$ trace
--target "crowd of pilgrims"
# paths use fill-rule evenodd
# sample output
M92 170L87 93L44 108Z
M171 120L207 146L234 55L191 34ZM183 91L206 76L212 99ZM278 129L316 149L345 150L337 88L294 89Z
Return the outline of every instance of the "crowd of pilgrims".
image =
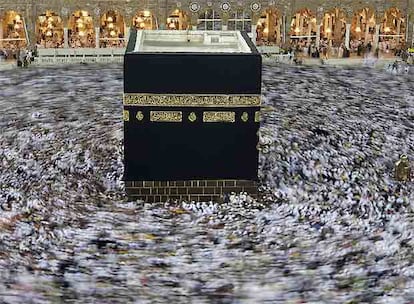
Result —
M305 39L292 39L290 43L282 48L282 52L289 55L292 61L299 61L303 58L319 58L323 59L336 58L347 58L353 56L362 56L366 57L368 54L372 54L376 57L383 56L400 56L402 60L410 63L414 63L414 59L407 51L403 44L399 44L393 41L380 40L377 48L375 50L371 41L366 44L360 40L350 40L350 48L345 47L344 42L337 46L333 45L332 40L322 39L317 47L316 42ZM25 50L21 42L4 42L0 50L0 60L16 60L21 62L21 66L25 66L25 61L30 62L35 55L38 48L63 48L64 44L62 36L55 33L52 37L40 36L34 48ZM95 35L92 31L81 37L76 33L69 33L69 39L68 44L70 48L96 48L96 39ZM99 48L116 47L126 47L126 42L122 34L114 38L101 39L99 43ZM271 45L265 41L260 41L257 45ZM99 37L107 37L106 33L102 32ZM30 60L25 60L28 55Z
M353 54L357 56L365 56L366 54L373 53L377 58L380 54L387 56L387 55L404 57L406 55L405 49L403 45L397 45L391 41L380 41L378 46L375 50L371 41L365 44L360 40L350 40L350 48L345 47L345 43L342 43L338 46L333 46L332 41L325 39L320 41L319 47L316 46L316 42L309 42L306 40L299 40L293 41L287 49L288 53L293 53L299 57L321 58L325 59L334 58L348 58Z

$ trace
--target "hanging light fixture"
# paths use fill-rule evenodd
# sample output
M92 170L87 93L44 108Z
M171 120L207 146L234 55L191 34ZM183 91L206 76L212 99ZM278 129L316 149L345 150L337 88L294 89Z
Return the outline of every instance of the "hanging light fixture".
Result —
M110 15L107 19L107 21L111 23L112 21L113 23L113 19Z

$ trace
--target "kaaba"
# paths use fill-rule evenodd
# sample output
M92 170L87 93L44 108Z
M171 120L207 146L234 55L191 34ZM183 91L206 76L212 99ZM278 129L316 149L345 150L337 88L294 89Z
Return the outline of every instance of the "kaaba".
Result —
M230 192L246 192L255 194L257 190L258 168L258 130L260 125L261 83L262 59L255 46L245 32L231 31L140 31L132 30L124 59L124 88L123 107L124 129L124 153L126 190L129 197L152 202L172 199L193 200L213 200Z

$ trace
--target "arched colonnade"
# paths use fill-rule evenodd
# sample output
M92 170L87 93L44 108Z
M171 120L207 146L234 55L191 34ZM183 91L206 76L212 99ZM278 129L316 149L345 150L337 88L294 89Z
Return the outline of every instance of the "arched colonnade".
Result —
M226 11L224 7L220 9L208 8L193 12L180 8L176 8L169 12L164 20L148 10L137 10L131 19L116 9L108 9L99 14L86 10L77 10L69 12L64 19L59 13L52 10L47 10L36 16L34 32L33 36L38 46L48 48L71 47L124 47L131 27L139 29L159 29L182 30L192 29L207 30L244 30L250 33L258 45L274 45L278 46L295 45L314 45L318 47L323 44L335 47L341 46L355 50L361 45L385 51L389 51L403 46L407 39L407 19L403 11L396 7L392 7L382 12L378 12L369 7L356 10L350 13L340 8L325 9L316 11L306 8L296 10L290 18L273 6L255 12L250 9L237 8ZM23 47L27 45L29 35L24 14L16 10L8 10L0 14L0 47L10 46Z

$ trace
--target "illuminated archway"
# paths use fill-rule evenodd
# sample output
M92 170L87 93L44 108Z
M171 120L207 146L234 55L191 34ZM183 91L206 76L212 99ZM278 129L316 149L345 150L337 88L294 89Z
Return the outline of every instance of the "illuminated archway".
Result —
M125 25L123 16L116 11L110 10L102 15L100 19L100 47L125 47Z
M44 13L38 16L36 24L36 38L37 44L42 47L49 48L56 48L63 47L64 43L63 25L62 20L57 14L49 10Z
M133 26L138 30L147 30L158 29L157 21L156 19L150 11L146 10L142 11L140 11L134 16L133 21Z
M0 37L0 42L3 48L14 48L25 47L27 44L26 26L22 15L15 11L8 11L3 15L2 30L2 37Z
M69 45L74 48L81 47L95 47L95 34L93 22L91 15L86 11L75 11L69 19Z
M280 45L282 37L282 18L281 14L279 14L277 10L273 9L266 9L261 15L258 21L257 26L257 44L260 45L264 44L275 45Z
M358 41L361 43L367 44L370 42L372 43L374 39L376 21L375 18L375 13L372 9L368 8L364 8L356 12L354 15L351 26L351 39Z
M312 39L316 39L317 27L315 14L309 9L305 8L296 12L291 21L290 34L291 39L301 40L306 39L308 43Z
M344 43L346 32L346 15L344 11L338 8L334 8L334 9L330 11L325 13L322 20L321 33L321 38L332 42L332 45L337 47Z
M188 28L190 24L188 16L186 12L178 9L175 9L169 16L167 19L166 28L170 30L185 30Z
M199 16L197 24L197 29L202 30L222 30L222 22L221 17L218 11L210 9L200 13Z
M383 21L380 26L379 47L381 51L389 52L389 51L401 48L405 44L405 40L406 22L405 15L397 8L393 7L385 11Z

